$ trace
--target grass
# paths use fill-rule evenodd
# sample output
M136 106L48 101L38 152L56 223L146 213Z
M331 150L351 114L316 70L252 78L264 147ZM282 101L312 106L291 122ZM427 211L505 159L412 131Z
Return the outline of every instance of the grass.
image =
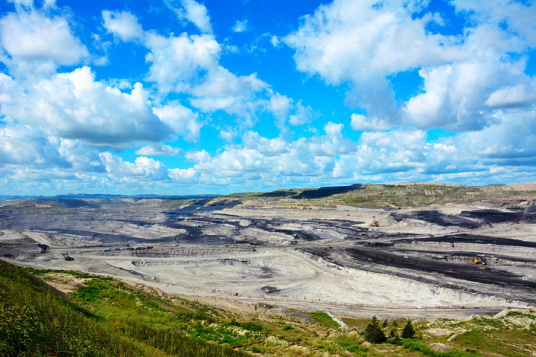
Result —
M82 356L127 356L131 355L144 356L159 355L153 348L125 338L119 334L115 333L102 324L98 317L66 299L57 292L52 290L19 268L12 266L0 260L0 356L28 356L59 355Z
M433 204L464 203L490 199L504 199L519 196L536 196L536 191L521 191L505 185L492 185L477 187L471 187L463 185L449 185L429 183L410 183L406 184L367 184L358 189L346 190L342 189L338 193L335 189L332 194L324 195L324 190L317 198L314 194L315 189L288 189L262 193L253 192L249 193L238 193L221 197L224 198L245 201L263 199L266 204L281 205L288 209L301 209L313 207L320 207L342 205L377 208L393 207L409 207L428 206ZM289 199L301 204L289 204ZM307 196L306 200L300 199Z
M434 350L427 345L424 341L418 340L403 340L401 343L404 348L413 351L417 351L426 356L435 357L478 357L482 355L470 352L462 351L454 349L448 352L439 352Z
M313 318L321 324L325 325L325 326L337 328L341 326L335 321L334 321L330 315L324 312L320 311L316 311L311 314Z
M529 344L535 344L534 334L529 334L521 330L507 331L496 331L484 333L482 330L473 330L473 331L469 331L457 337L456 342L461 345L467 346L467 348L480 349L485 346L485 351L501 355L505 355L513 357L530 355L533 350L534 346L530 347L524 345Z
M104 294L110 303L123 302L124 308L132 309L132 301L136 299L127 295L125 291L114 289L113 279L108 281L104 278L93 279L85 293L77 292L73 294L74 302L58 291L51 288L22 269L0 261L0 355L5 356L165 356L241 356L243 353L187 336L182 336L174 330L158 325L157 319L146 322L118 318L102 317L107 314L105 309L89 309L76 301L104 303L98 299ZM96 287L104 287L103 291L95 292ZM143 303L139 306L151 306Z
M461 321L437 320L429 324L430 327L451 330L453 335L456 330L457 336L450 343L460 350L469 350L476 351L483 355L528 356L536 350L536 324L533 323L536 318L536 312L527 310L525 311L510 311L505 317L499 318L476 317L467 321ZM433 335L428 338L434 338Z
M344 337L346 338L341 338L337 340L337 343L347 351L355 354L358 356L368 356L369 354L368 355L369 348L366 347L361 345L356 339L350 338Z

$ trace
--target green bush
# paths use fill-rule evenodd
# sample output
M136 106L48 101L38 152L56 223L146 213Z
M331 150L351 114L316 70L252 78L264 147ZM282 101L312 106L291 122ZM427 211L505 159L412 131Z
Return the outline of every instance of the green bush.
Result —
M404 339L412 339L415 335L415 331L413 326L411 322L411 320L408 320L402 332L402 333L401 337Z
M400 344L400 338L397 331L395 329L391 329L388 339L389 342L395 344Z
M266 326L264 326L258 323L250 321L244 322L238 322L234 320L230 322L227 325L239 327L243 329L255 332L260 332L266 334L268 333L270 329Z
M386 337L379 324L379 322L376 317L375 315L367 326L365 330L364 335L365 340L371 343L382 343L386 341Z
M403 347L412 351L416 351L421 353L426 356L435 357L479 357L480 355L478 354L456 350L452 350L448 352L439 352L432 349L423 341L419 340L405 340L401 342Z
M355 339L347 338L341 338L337 340L337 343L346 350L355 354L359 356L368 356L367 352L368 350L369 349L364 346L360 345Z

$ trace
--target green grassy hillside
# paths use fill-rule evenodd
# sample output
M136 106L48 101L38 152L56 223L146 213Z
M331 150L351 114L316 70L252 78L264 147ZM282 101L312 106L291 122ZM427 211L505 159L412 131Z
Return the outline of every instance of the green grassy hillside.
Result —
M121 283L110 278L94 276L89 279L87 285L75 293L72 299L52 288L24 270L0 261L0 356L202 356L242 356L242 353L198 339L185 336L178 333L169 322L192 318L204 319L204 316L174 312L167 315L166 304L153 297L132 294L120 288ZM75 276L85 278L89 275L70 272Z
M244 202L252 200L263 200L266 204L289 205L293 208L304 208L314 206L326 206L345 205L376 208L389 207L411 207L428 206L436 204L459 203L466 203L481 200L499 200L519 197L532 198L536 196L536 184L474 186L434 183L397 183L393 184L369 184L313 189L285 189L263 193L238 193L218 198L224 200L234 199Z

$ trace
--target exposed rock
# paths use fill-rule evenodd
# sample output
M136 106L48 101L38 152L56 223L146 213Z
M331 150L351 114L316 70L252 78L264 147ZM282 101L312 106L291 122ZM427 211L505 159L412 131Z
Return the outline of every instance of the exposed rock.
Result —
M493 316L494 319L498 319L502 318L506 316L510 310L509 309L506 309L502 310L502 311L498 313Z
M450 351L453 347L442 343L432 343L428 346L430 346L430 348L438 352L446 352Z

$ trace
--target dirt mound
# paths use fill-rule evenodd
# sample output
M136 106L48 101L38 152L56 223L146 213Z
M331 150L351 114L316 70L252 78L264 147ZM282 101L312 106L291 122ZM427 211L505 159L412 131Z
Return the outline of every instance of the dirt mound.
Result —
M536 182L527 182L529 183L524 183L508 184L505 186L510 187L516 190L523 191L536 191Z

